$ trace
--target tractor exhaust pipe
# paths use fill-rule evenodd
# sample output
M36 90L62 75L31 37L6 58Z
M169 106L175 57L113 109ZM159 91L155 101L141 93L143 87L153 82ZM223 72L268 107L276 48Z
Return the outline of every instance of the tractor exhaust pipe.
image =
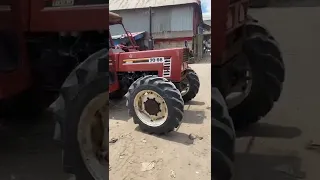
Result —
M154 46L153 48L153 44L152 29L152 8L150 5L149 10L149 35L148 46L149 50L153 50Z

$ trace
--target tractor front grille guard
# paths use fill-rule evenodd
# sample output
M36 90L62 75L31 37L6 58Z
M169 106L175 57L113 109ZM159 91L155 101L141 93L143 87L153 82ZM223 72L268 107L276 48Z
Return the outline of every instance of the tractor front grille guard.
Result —
M183 53L183 62L188 62L189 60L189 56L190 58L189 54L190 52L188 51L191 51L187 48L184 48Z

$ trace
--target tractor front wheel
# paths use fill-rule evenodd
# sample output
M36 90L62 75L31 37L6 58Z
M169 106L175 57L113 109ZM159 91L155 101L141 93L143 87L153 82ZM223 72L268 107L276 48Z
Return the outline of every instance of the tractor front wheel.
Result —
M212 104L212 114L211 112L212 120L212 124L211 122L212 128L212 159L212 176L214 180L229 180L232 178L233 174L234 149L235 145L235 132L232 120L229 115L227 106L223 97L217 88L212 88L211 96L212 96L211 100Z
M191 100L198 94L200 86L200 81L198 76L195 71L191 69L187 69L184 75L185 78L184 78L180 84L181 87L182 85L181 92L182 96L185 103L189 102Z
M278 100L282 91L282 85L285 79L285 70L281 52L276 42L267 35L259 31L251 33L244 43L243 52L236 61L241 61L243 62L242 66L238 66L235 68L242 69L240 74L238 72L238 79L233 88L238 90L233 90L226 97L231 117L233 118L235 126L238 128L245 127L250 124L257 122L260 118L264 116L272 109L274 102Z
M149 133L160 134L165 134L173 130L179 126L183 118L184 106L184 102L180 93L173 83L164 78L155 76L147 75L149 76L142 77L135 81L130 87L126 96L127 101L126 104L129 110L129 115L133 116L134 123L139 125L142 130Z

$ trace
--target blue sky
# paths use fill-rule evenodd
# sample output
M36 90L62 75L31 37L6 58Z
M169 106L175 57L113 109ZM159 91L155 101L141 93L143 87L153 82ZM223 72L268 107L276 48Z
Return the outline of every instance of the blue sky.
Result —
M211 17L211 0L201 0L201 4L203 16L206 17Z

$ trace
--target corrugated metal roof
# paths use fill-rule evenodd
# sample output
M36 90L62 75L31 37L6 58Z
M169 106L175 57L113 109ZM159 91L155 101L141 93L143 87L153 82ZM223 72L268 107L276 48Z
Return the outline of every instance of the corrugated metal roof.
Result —
M195 3L200 4L200 0L110 0L109 3L109 10L111 11L118 10L131 9L144 8L153 7L170 6L175 5L190 4Z

